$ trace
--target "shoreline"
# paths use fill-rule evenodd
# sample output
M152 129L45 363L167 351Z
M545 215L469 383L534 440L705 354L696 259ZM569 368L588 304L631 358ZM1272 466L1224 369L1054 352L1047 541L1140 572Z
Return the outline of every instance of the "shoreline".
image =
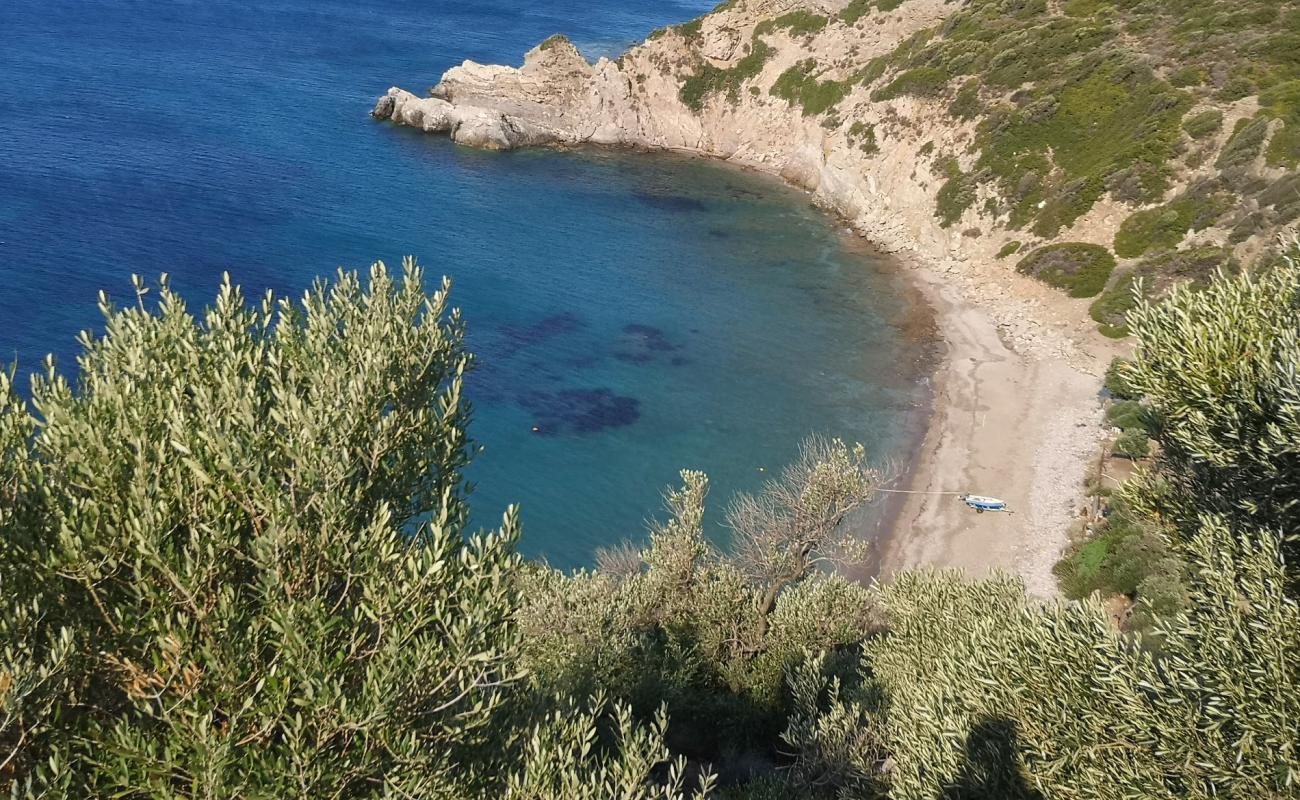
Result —
M901 321L892 324L904 339L919 351L918 361L906 368L914 373L907 376L914 403L903 417L904 425L900 441L892 450L887 459L878 464L888 481L881 487L890 490L876 493L854 535L869 542L868 556L864 561L842 571L846 575L865 584L880 579L905 511L907 498L916 474L918 459L913 456L920 451L929 433L935 414L935 381L945 363L947 346L940 333L934 303L910 270L906 259L880 249L852 226L851 222L831 209L818 206L819 211L846 225L844 246L862 251L864 256L880 264L894 282L906 305ZM787 186L778 176L764 173Z
M898 452L908 456L891 465L899 468L859 533L873 544L867 561L844 572L856 580L887 582L895 573L916 568L955 568L977 578L996 570L1020 576L1030 594L1045 599L1059 595L1052 569L1067 544L1084 505L1083 481L1104 440L1100 377L1081 368L1077 360L1045 353L1042 348L1018 348L992 313L966 296L960 283L920 253L881 250L849 219L819 202L819 209L847 225L854 238L892 272L909 295L909 317L923 329L912 336L929 348L914 380L918 403ZM976 514L951 493L989 494L1009 501L1013 514ZM1113 356L1121 346L1097 339L1093 358Z

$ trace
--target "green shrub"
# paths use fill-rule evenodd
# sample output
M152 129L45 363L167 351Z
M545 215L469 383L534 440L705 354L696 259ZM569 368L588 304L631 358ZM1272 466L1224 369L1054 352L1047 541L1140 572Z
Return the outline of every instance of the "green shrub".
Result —
M1234 102L1256 93L1257 88L1254 82L1247 76L1240 74L1235 74L1228 79L1215 95L1216 99L1226 102Z
M922 97L934 97L942 93L950 79L950 75L942 69L931 67L918 67L902 73L887 85L872 92L872 100L877 101L889 100L906 95Z
M850 127L848 133L850 139L864 154L871 155L880 151L876 135L875 126L856 120Z
M1183 128L1192 139L1202 139L1218 132L1222 128L1223 116L1222 112L1216 109L1211 109L1196 114L1186 119L1183 123Z
M1268 215L1261 211L1257 210L1242 216L1237 220L1229 234L1229 243L1238 244L1265 230L1270 221Z
M1128 272L1123 274L1090 305L1089 312L1092 319L1098 323L1100 332L1111 338L1123 338L1129 333L1125 320L1126 315L1135 305L1133 291L1136 279L1135 273Z
M1300 163L1300 118L1293 118L1276 131L1270 141L1266 156L1267 163L1271 166L1284 166L1292 169Z
M1133 400L1120 400L1109 405L1106 411L1106 420L1113 426L1123 431L1134 430L1139 430L1149 435L1151 431L1149 419L1149 411L1141 402Z
M1196 287L1205 285L1219 269L1233 273L1238 268L1230 249L1213 246L1202 246L1181 250L1164 252L1145 259L1132 269L1122 274L1090 307L1090 316L1097 322L1102 333L1113 338L1121 338L1129 334L1125 316L1135 307L1137 300L1133 292L1137 279L1143 279L1143 298L1159 298L1165 296L1173 286L1185 284Z
M570 40L563 34L557 33L547 38L538 45L538 49L545 51L553 49L561 45L567 44L571 45Z
M1147 296L1157 298L1165 296L1174 285L1187 283L1196 288L1207 284L1219 269L1234 273L1238 267L1229 248L1206 245L1167 252L1145 258L1134 268L1134 273L1146 277L1148 286Z
M868 86L881 78L885 73L888 67L889 62L886 57L878 57L871 60L857 75L857 81L864 86Z
M685 80L679 91L679 99L689 108L697 113L702 110L707 99L717 93L725 93L730 101L735 102L739 99L739 90L744 83L758 76L767 61L774 53L773 49L758 38L752 42L750 52L729 69L721 69L704 60L697 65L696 72Z
M1293 80L1267 88L1260 93L1260 101L1264 113L1273 118L1281 120L1283 124L1272 136L1266 154L1266 162L1271 166L1281 166L1293 168L1300 164L1300 80Z
M1116 456L1135 460L1147 457L1150 451L1150 439L1144 431L1134 429L1125 431L1114 443L1112 451Z
M870 13L874 0L852 0L840 13L839 17L844 24L852 25L860 19Z
M978 79L972 79L963 84L949 107L949 113L954 117L960 119L973 119L979 116L983 111L983 106L980 100L979 91L980 85Z
M1168 78L1170 85L1180 88L1204 85L1209 78L1208 70L1201 65L1189 64L1173 72Z
M974 202L978 185L973 174L963 173L955 159L948 158L942 166L947 179L938 192L936 198L936 216L940 221L941 227L947 228L959 221L963 214Z
M999 259L1004 259L1018 252L1022 248L1022 243L1017 240L1012 240L1003 245L995 256Z
M1223 171L1242 168L1250 165L1260 155L1268 130L1268 118L1261 116L1238 120L1229 139L1225 144L1214 166Z
M1063 593L1070 599L1083 599L1097 591L1104 595L1135 595L1144 581L1156 575L1168 576L1178 581L1182 567L1158 534L1150 525L1139 520L1127 509L1122 501L1116 501L1108 516L1093 536L1072 544L1054 569Z
M1259 206L1273 209L1272 217L1275 224L1286 224L1300 216L1300 172L1291 172L1278 178L1257 196Z
M827 111L848 95L852 87L852 81L820 81L813 74L817 68L815 60L807 59L792 66L780 75L770 90L770 94L792 103L801 106L803 116L817 116Z
M1066 597L1081 599L1089 597L1092 593L1101 589L1099 577L1102 565L1110 558L1110 543L1106 538L1097 537L1078 544L1070 549L1067 555L1057 562L1053 571L1059 586Z
M1151 250L1173 248L1181 242L1188 231L1197 231L1212 225L1232 203L1231 197L1221 194L1188 193L1167 204L1151 209L1135 212L1122 223L1114 238L1115 252L1122 257L1130 258L1140 256Z
M1112 8L1111 0L1067 0L1063 7L1064 14L1075 17L1092 17L1103 11Z
M1116 263L1109 250L1099 245L1080 243L1061 243L1038 248L1023 258L1017 265L1017 272L1035 277L1052 286L1066 290L1071 297L1084 298L1098 295L1105 286Z
M1108 366L1104 376L1103 385L1112 397L1122 400L1139 399L1141 394L1128 385L1125 375L1128 363L1126 359L1117 356Z
M1072 59L1099 49L1114 34L1104 27L1091 25L1080 20L1047 16L1026 19L1018 26L989 42L988 60L984 70L986 84L1011 90L1030 83L1058 78L1062 69ZM972 42L964 42L966 47L972 46Z
M678 25L676 29L679 34L690 43L699 39L701 33L703 18L701 17Z
M799 9L759 23L754 30L754 36L760 36L768 34L778 29L787 29L791 36L803 36L816 34L824 28L829 20L825 16L813 14L805 10Z
M725 85L727 77L726 71L722 70L707 62L701 62L697 67L695 73L685 79L679 90L679 100L693 111L698 112L702 111L706 100Z

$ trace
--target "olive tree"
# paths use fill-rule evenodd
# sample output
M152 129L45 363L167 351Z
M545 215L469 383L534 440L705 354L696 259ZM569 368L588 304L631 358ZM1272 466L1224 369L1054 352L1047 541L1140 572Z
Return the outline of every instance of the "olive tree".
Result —
M1198 528L1201 513L1221 514L1239 521L1242 528L1266 527L1279 529L1289 537L1288 550L1294 569L1300 518L1300 267L1294 242L1284 261L1262 274L1221 275L1204 288L1179 287L1162 304L1141 300L1129 315L1129 325L1139 342L1132 360L1120 365L1124 383L1133 391L1145 396L1156 422L1153 434L1159 445L1159 469L1143 493L1152 511L1172 516L1189 535Z
M499 531L469 532L462 469L472 454L461 381L469 365L459 313L448 309L448 284L428 295L422 271L409 260L397 276L376 263L365 282L355 272L317 283L296 302L265 296L252 305L227 278L212 306L194 316L164 278L155 292L137 280L135 302L119 310L101 295L104 333L82 335L75 383L50 368L33 381L30 405L17 398L7 374L0 381L0 787L15 796L240 797L496 797L544 772L558 788L618 773L618 790L642 781L651 797L651 768L663 761L662 731L593 709L581 731L619 730L630 748L606 747L597 765L580 748L529 750L530 735L558 745L573 742L574 729L556 727L519 693L516 515L508 509Z
M743 749L757 742L774 741L783 724L785 669L808 651L847 649L874 626L865 587L822 569L863 552L843 518L869 498L878 474L866 465L863 451L839 441L813 438L803 445L798 460L755 495L739 495L727 516L733 535L729 549L712 545L703 531L708 481L700 472L683 471L681 486L665 493L668 518L651 524L649 545L638 551L626 546L607 553L601 562L611 569L567 574L536 565L525 573L519 619L525 640L524 657L536 683L546 691L585 693L600 690L631 699L635 710L644 717L666 702L676 729L687 734L674 740L696 756L718 757L720 748Z

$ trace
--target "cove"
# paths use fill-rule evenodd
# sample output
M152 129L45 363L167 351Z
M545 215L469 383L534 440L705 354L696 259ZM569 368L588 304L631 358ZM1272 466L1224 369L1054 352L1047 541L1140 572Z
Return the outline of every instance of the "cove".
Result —
M159 7L17 0L0 9L7 45L0 58L0 186L0 355L30 372L48 351L70 372L76 331L97 326L96 291L104 288L121 303L130 297L129 274L171 273L174 286L198 305L210 300L225 269L253 296L267 288L297 296L315 276L414 253L432 275L450 274L480 363L466 386L476 412L470 433L485 449L470 471L477 524L492 525L509 502L521 504L525 553L561 566L589 565L595 547L644 536L643 520L659 511L658 493L685 467L710 473L714 523L731 491L755 489L793 455L800 439L812 431L864 442L878 457L897 456L913 423L920 344L905 333L913 308L893 269L860 248L801 194L770 179L699 159L607 151L481 153L367 119L368 100L384 80L431 83L459 57L507 61L558 29L593 53L616 50L637 35L706 10L690 2L647 11L631 3L455 4L231 3Z

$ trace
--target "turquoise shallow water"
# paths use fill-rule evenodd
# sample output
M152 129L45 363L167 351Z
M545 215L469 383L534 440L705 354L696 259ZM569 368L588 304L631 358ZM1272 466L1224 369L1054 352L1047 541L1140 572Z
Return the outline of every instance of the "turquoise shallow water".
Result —
M301 291L315 275L414 253L432 273L450 273L482 365L468 384L477 411L471 432L486 450L472 469L479 521L491 525L508 502L522 503L526 552L565 566L589 563L594 547L643 534L643 520L658 511L658 494L683 466L709 471L717 508L735 489L751 489L792 455L801 437L815 431L862 441L883 457L904 442L919 346L899 332L909 310L896 278L846 240L802 195L765 177L696 159L603 151L482 153L367 119L369 105L389 84L424 87L462 57L508 62L553 31L564 30L590 53L616 51L651 28L698 14L706 3L633 4L380 2L361 7L339 2L112 4L11 0L0 7L0 248L0 352L32 370L46 351L70 365L75 331L96 324L95 292L128 294L130 273L170 272L178 289L199 302L211 296L223 269L250 290Z

